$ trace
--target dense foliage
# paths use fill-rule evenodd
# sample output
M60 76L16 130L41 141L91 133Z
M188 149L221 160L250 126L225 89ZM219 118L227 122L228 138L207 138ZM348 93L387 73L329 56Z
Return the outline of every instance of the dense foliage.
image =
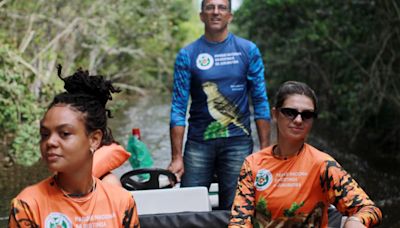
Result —
M48 101L61 87L55 76L55 65L61 63L64 67L64 75L70 74L78 67L88 68L92 74L106 74L122 88L145 94L144 88L161 91L170 90L174 58L178 48L199 35L201 24L194 24L198 19L198 15L185 0L145 0L127 1L72 0L68 1L0 1L0 123L1 143L10 149L5 152L19 163L29 164L37 159L37 140L36 131L38 119ZM400 147L396 139L400 136L400 125L396 118L400 110L399 50L400 46L400 8L396 0L353 0L344 2L329 0L325 1L311 0L244 0L241 8L235 12L234 26L239 34L252 40L259 45L267 63L267 79L270 96L282 81L291 79L305 81L315 88L320 98L323 112L321 118L331 129L332 134L344 136L351 143L363 142L363 139L373 143L379 142L378 146Z
M70 75L79 67L89 69L90 73L107 75L120 88L143 94L146 87L158 91L166 91L172 79L171 74L175 54L186 38L185 27L181 24L188 19L191 5L184 0L122 0L118 1L108 0L34 1L18 1L0 1L0 126L1 144L6 145L7 151L0 153L0 157L10 156L19 164L30 164L38 160L38 121L49 99L62 88L61 82L57 80L55 67L59 63L63 65L63 75Z
M0 130L2 137L1 141L6 144L9 149L8 153L17 159L17 161L30 165L39 159L40 155L37 151L37 137L33 137L39 131L38 126L38 120L43 110L33 94L26 85L29 85L33 79L32 75L27 74L21 67L15 65L10 61L12 53L10 49L5 46L0 48ZM16 143L8 143L13 140Z
M242 6L235 14L235 22L242 35L249 38L258 44L267 62L267 79L271 95L282 81L289 80L298 80L307 82L315 89L319 96L322 106L322 116L323 122L330 126L331 135L341 135L350 146L360 142L368 142L379 147L387 146L386 153L395 152L394 148L400 149L399 144L396 139L400 138L400 125L397 117L400 112L400 42L400 6L396 0L357 0L343 1L327 0L323 1L315 0L245 0Z

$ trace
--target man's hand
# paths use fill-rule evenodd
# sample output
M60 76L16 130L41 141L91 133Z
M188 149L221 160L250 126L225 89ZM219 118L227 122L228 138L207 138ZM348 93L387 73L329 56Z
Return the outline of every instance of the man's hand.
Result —
M169 170L175 174L177 178L177 180L179 183L184 172L184 167L182 154L183 136L184 138L185 127L183 126L176 126L170 129L171 151L171 161L169 167L168 165L168 170Z
M266 120L262 119L258 119L257 121L256 119L256 125L259 139L260 145L260 150L269 146L270 144L270 122Z
M183 161L182 157L178 157L174 159L173 158L168 167L168 170L175 174L177 178L177 181L180 182L181 180L181 176L182 176L184 172L184 168Z

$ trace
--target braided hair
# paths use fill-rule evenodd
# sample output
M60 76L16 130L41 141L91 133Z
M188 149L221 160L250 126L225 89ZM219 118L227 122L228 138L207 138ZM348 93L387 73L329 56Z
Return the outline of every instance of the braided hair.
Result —
M48 109L58 104L67 104L84 114L84 122L87 133L90 133L98 129L102 131L103 135L101 145L108 145L115 142L111 130L107 126L107 118L112 118L111 111L105 107L108 100L112 100L112 93L120 92L119 88L114 88L110 80L105 80L103 76L99 75L93 76L89 75L88 71L85 71L80 68L72 75L64 78L61 76L62 66L58 64L58 77L64 81L64 88L66 91L55 96Z

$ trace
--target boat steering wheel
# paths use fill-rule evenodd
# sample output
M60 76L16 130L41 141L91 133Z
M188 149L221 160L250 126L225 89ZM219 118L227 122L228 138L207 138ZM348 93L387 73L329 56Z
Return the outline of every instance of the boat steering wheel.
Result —
M177 179L174 173L170 172L169 170L157 168L139 168L141 169L136 169L128 172L122 175L120 179L122 186L129 191L140 190L157 189L172 188L175 183L177 183ZM164 176L168 177L170 184L166 186L160 186L159 176ZM144 174L145 175L150 178L143 178ZM139 180L141 176L143 180Z

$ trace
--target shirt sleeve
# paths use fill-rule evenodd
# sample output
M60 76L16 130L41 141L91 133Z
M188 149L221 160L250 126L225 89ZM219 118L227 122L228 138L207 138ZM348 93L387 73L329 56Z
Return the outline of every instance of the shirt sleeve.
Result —
M124 213L123 223L122 223L124 228L140 228L140 225L137 210L136 204L132 196L131 195L129 202L128 200L128 205Z
M360 219L365 226L370 227L380 224L382 219L382 215L380 210L351 176L334 160L327 160L321 168L321 175L320 179L323 190L328 193L328 201L336 207L343 215L350 216L354 216Z
M247 160L246 159L242 166L239 177L238 181L238 185L235 197L232 208L231 213L230 221L228 226L229 228L240 227L252 227L252 218L254 215L255 195L254 182L251 169Z
M187 107L190 94L190 83L191 79L189 55L185 49L181 49L177 56L175 63L174 69L174 73L173 88L171 109L170 118L170 127L179 126L185 126L186 114Z
M35 220L34 212L33 214L32 208L35 206L31 207L25 201L21 200L15 198L15 199L12 200L11 205L11 209L8 223L8 227L12 228L13 227L30 228L39 227L38 223L39 222Z
M249 68L247 76L248 81L250 84L250 92L252 101L254 108L254 119L263 119L270 120L270 109L267 95L266 90L266 84L264 78L264 67L261 55L259 49L254 45L250 51L249 55L250 59Z

